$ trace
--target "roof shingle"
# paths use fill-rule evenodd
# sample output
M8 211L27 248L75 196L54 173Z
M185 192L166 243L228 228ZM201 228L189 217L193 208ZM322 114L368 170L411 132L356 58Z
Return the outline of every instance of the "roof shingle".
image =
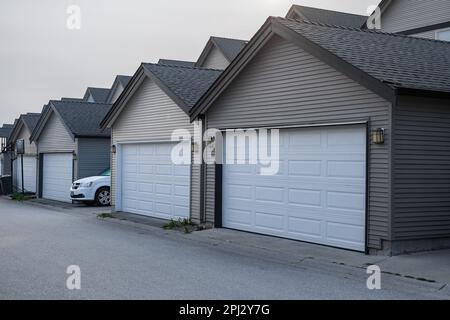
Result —
M396 88L400 88L443 92L450 93L450 43L446 42L366 30L342 27L337 27L324 24L307 22L281 18L275 18L278 22L373 77Z
M217 78L221 74L222 70L218 70L199 68L186 67L144 63L143 67L152 73L156 77L174 94L186 105L190 110L200 98L208 89Z
M364 25L367 20L368 16L364 16L360 15L341 12L309 7L297 5L293 5L286 18L293 18L293 13L300 14L302 19L306 19L311 22L325 23L330 25L352 27L359 28Z
M228 61L232 61L240 52L248 42L249 41L243 40L226 38L216 37L212 36L211 40L219 49L225 56L228 60Z
M91 103L72 101L51 101L50 103L62 119L74 136L97 137L110 137L110 130L104 130L100 129L100 123L111 108L110 104Z

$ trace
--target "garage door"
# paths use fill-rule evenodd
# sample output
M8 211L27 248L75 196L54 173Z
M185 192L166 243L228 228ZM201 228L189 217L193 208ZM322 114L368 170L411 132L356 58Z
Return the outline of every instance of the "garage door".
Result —
M174 165L171 160L171 151L174 144L170 143L158 143L156 144L149 144L123 145L122 150L122 211L165 219L169 219L188 218L190 201L189 197L190 191L190 165Z
M63 153L59 154L44 154L43 159L43 165L42 198L66 202L71 202L70 195L70 190L72 183L73 173L72 175L73 167L73 155L69 153Z
M24 156L23 159L24 164L23 166L24 184L24 188L26 192L30 192L35 193L36 191L36 164L37 162L36 157ZM22 191L22 179L21 158L20 154L14 162L14 169L15 185L18 191Z
M271 176L261 176L259 165L233 165L227 164L223 166L223 227L242 230L361 251L365 250L366 134L366 129L362 127L332 127L308 129L280 130L280 162L278 174Z

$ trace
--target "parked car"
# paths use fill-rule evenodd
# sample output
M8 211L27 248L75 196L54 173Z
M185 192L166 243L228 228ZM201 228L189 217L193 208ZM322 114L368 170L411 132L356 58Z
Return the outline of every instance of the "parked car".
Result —
M99 175L85 178L73 182L72 186L70 190L70 196L72 200L79 202L91 203L95 203L100 206L109 206L111 202L110 192L111 180L111 170L107 169Z

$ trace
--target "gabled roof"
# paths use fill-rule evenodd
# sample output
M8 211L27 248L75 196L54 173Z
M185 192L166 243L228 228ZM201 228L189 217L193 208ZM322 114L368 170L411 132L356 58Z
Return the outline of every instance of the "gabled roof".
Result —
M19 133L23 126L25 126L28 130L30 134L33 132L39 120L41 114L39 113L26 113L28 114L23 114L17 119L16 120L13 126L13 128L9 137L8 140L11 141L16 139Z
M93 98L95 103L105 103L108 97L110 90L109 88L102 88L88 87L83 98L83 100L87 102L89 96L93 96L91 97Z
M445 42L365 30L355 28L339 27L316 23L280 18L269 18L248 45L201 99L191 111L191 120L199 114L207 110L214 101L273 34L277 34L285 39L298 45L303 49L388 100L394 102L397 94L443 95L450 96L450 43Z
M55 101L51 100L48 105L44 106L42 114L37 125L30 138L33 141L37 140L42 132L51 114L57 115L73 138L80 137L110 137L110 130L101 130L99 124L111 108L110 104L93 103L73 101Z
M112 100L118 86L120 85L124 88L125 88L132 77L131 76L121 75L117 75L111 87L111 89L109 89L108 95L104 103L112 103Z
M286 18L303 20L313 22L323 23L331 25L351 27L360 28L367 20L368 16L347 13L315 8L297 5L293 5L286 16Z
M104 129L113 121L125 106L128 100L134 93L146 77L151 79L185 112L189 114L190 110L211 85L223 71L210 69L190 67L164 65L147 63L142 63L125 90L103 120L101 125Z
M116 78L118 82L119 82L124 86L122 87L126 87L126 86L130 80L131 80L132 76L122 75L118 75Z
M0 138L4 138L8 139L13 129L14 125L15 124L3 124L2 128L1 126L0 129Z
M177 66L193 67L195 66L195 62L185 61L174 60L166 59L160 59L158 62L158 64Z
M245 46L249 42L245 40L216 37L212 36L208 41L198 60L195 65L198 66L202 65L209 53L214 47L218 49L224 56L229 62L233 61L234 59Z

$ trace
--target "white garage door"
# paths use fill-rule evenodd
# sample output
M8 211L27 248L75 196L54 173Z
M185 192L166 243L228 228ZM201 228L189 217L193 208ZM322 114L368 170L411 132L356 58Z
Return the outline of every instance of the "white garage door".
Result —
M223 165L223 227L271 235L356 250L364 251L365 247L366 129L362 127L348 126L336 127L280 130L280 162L278 175L262 176L258 165Z
M73 155L70 153L63 153L59 154L44 154L43 159L43 177L42 186L43 190L42 195L43 199L48 199L66 202L71 202L70 195L70 190L73 180Z
M160 218L167 219L189 218L190 192L190 165L176 165L171 162L171 151L174 144L170 143L156 143L154 144L142 144L124 145L122 149L122 211Z
M28 156L24 156L23 158L24 166L23 164L24 186L25 192L29 192L36 193L36 183L37 179L36 174L36 167L37 161L35 157ZM15 186L20 193L22 190L22 176L21 159L20 154L14 162L14 167Z

